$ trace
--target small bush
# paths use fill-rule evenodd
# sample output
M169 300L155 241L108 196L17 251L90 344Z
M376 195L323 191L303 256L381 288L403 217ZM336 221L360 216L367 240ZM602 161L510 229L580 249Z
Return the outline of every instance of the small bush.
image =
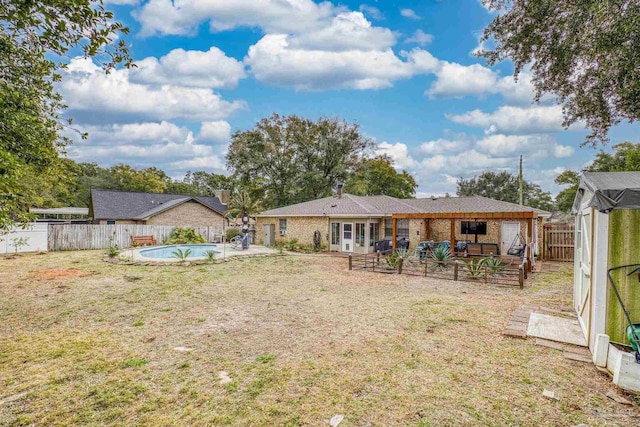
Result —
M226 241L228 242L235 237L244 235L240 229L233 227L235 228L230 228L226 230L226 235L225 233Z
M194 229L190 227L178 227L173 229L169 238L164 240L164 244L189 244L206 243L204 237L196 233Z
M216 258L216 252L212 250L209 250L205 252L208 261L214 261Z
M188 258L191 253L191 249L187 249L183 251L182 249L178 249L174 251L173 250L172 255L176 258L177 258L183 262L185 262Z
M283 246L285 250L292 251L296 251L298 248L299 247L297 238L292 238L286 241L285 241Z
M119 249L117 245L111 245L107 250L107 255L111 258L113 258L119 255Z

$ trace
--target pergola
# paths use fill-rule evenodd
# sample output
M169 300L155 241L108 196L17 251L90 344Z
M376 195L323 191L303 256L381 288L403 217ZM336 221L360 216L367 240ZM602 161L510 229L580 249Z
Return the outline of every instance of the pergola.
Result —
M394 237L392 240L393 249L396 249L397 219L416 219L425 221L426 231L426 240L431 240L430 220L441 219L450 219L450 241L453 248L455 244L455 220L462 219L477 221L497 219L504 220L527 220L527 251L526 255L529 268L530 271L532 267L532 260L530 243L533 241L533 221L539 217L537 212L532 211L530 212L451 212L392 214L392 233Z

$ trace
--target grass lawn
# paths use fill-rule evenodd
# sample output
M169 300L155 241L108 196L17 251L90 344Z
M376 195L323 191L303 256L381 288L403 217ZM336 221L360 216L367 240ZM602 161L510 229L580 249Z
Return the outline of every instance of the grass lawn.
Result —
M528 282L524 290L411 277L347 271L347 259L306 256L259 258L215 265L151 267L115 265L103 262L101 251L23 255L15 259L0 259L0 426L27 425L161 425L324 426L336 414L345 415L341 426L440 426L477 425L506 426L639 425L638 406L622 406L604 395L618 389L592 365L564 359L560 352L533 343L500 335L512 311L525 303L557 308L570 306L572 286L569 265L563 273L540 273ZM553 390L560 399L553 402L542 397L543 389Z

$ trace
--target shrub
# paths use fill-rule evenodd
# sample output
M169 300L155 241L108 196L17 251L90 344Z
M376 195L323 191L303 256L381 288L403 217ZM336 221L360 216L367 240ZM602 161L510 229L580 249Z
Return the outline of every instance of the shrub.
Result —
M299 247L297 238L293 238L284 242L283 246L285 250L292 251L294 251L298 249Z
M119 255L119 249L117 245L111 245L107 250L107 255L111 258L113 258Z
M235 237L244 235L240 229L233 227L235 228L230 228L226 230L225 236L228 243L230 241Z
M189 227L178 227L173 229L169 238L164 240L164 244L188 244L205 243L206 241L203 236L197 234L193 228Z

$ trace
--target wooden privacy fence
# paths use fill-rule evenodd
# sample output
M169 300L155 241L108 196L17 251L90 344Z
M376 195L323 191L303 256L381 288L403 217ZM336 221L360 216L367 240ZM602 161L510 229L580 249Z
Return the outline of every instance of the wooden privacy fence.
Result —
M170 236L172 230L177 227L172 226L123 224L109 225L79 224L50 224L48 236L48 251L84 250L105 249L115 244L120 248L126 248L131 246L131 236L154 236L155 240L160 244ZM222 234L222 227L193 227L197 233L203 236L207 242L211 242Z
M568 223L564 223L562 224L545 224L543 230L543 259L551 261L574 261L574 244L575 228L574 224Z
M400 258L395 259L386 254L349 254L349 270L361 270L389 274L401 274L458 281L468 281L500 285L524 287L524 283L528 276L527 271L527 262L518 260L519 264L511 265L512 259L507 260L501 268L492 268L485 264L475 264L469 259L463 260L437 261L427 258L422 261L412 257L404 259Z

